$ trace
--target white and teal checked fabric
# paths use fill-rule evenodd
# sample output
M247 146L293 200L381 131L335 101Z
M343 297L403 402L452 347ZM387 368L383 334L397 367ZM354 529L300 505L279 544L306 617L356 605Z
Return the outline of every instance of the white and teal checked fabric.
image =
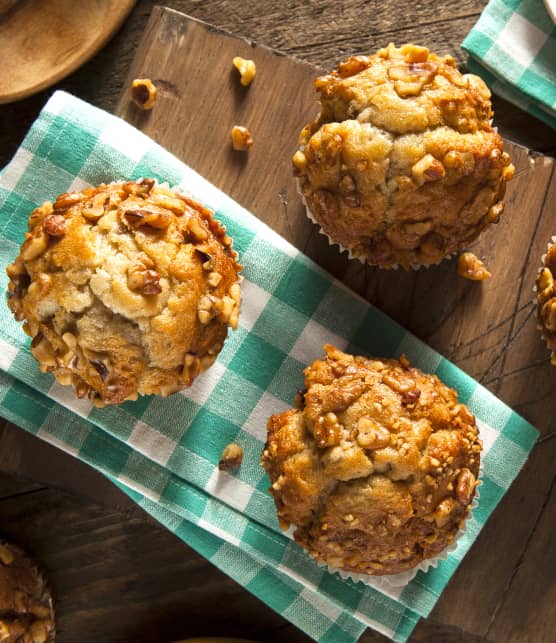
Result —
M65 93L56 92L45 107L10 164L0 173L0 228L1 288L6 288L5 266L16 256L32 208L62 192L106 181L152 176L180 186L215 210L233 238L244 268L243 298L239 329L229 337L217 362L187 390L168 398L148 397L110 409L94 409L88 400L76 400L71 390L57 384L49 374L41 374L29 351L29 341L4 304L0 308L0 409L1 415L99 469L158 520L230 576L316 640L339 643L356 641L367 625L398 641L406 641L420 616L428 614L484 524L526 460L536 438L536 430L463 372L340 284L249 213L147 137L124 122ZM268 480L259 463L269 415L291 407L297 389L302 386L302 368L321 355L325 341L354 352L380 356L398 356L403 352L424 371L435 372L459 393L478 418L485 449L480 501L454 551L427 573L420 572L405 587L389 589L352 582L323 570L278 527ZM245 460L237 473L219 472L217 466L223 447L233 440L243 446Z
M556 129L556 26L549 15L542 0L490 0L479 20L461 45L469 54L468 69L481 76L493 91Z

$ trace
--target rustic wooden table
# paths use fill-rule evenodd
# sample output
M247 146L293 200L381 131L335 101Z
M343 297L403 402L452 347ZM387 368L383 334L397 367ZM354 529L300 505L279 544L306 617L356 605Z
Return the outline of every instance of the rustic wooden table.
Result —
M0 535L23 545L47 566L57 598L59 642L119 641L154 642L205 634L242 636L260 640L301 642L309 639L195 554L147 516L100 475L56 449L6 423L0 424ZM553 417L554 386L547 387L548 403L542 408L518 397L514 388L500 389L500 378L485 382L541 428L542 436L525 468L493 516L428 619L419 622L412 641L550 641L555 639L556 607L555 547L551 546L551 530L556 518L556 495L553 490L556 447ZM278 5L270 0L217 1L173 0L168 6L326 68L348 53L371 51L391 40L418 42L464 61L459 45L486 3L479 0L440 3L427 0L400 8L391 2L313 0L309 3L298 0ZM76 73L57 85L109 111L116 111L128 71L155 1L140 0L121 31L107 47ZM503 133L537 151L553 155L556 151L555 132L504 102L495 99L496 119ZM52 89L15 104L0 106L0 168L8 161ZM446 334L423 330L417 319L411 329L447 352ZM361 640L366 642L386 640L381 636L368 631ZM465 367L467 355L452 351L450 356ZM484 363L474 376L490 371ZM540 373L546 379L548 368Z

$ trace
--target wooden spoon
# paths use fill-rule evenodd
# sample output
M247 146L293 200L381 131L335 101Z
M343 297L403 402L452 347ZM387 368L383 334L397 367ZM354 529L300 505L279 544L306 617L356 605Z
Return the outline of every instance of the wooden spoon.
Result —
M99 0L83 2L72 0L0 0L0 58L2 62L2 82L0 86L0 103L11 102L32 94L53 84L73 71L97 52L118 29L134 5L136 0Z

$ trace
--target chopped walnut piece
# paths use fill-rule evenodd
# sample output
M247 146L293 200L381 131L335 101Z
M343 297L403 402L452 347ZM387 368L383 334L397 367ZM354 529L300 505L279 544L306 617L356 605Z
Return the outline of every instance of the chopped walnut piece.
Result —
M348 59L339 63L338 68L338 72L341 78L348 78L368 68L371 62L368 56L360 55L348 57Z
M0 563L4 565L10 565L14 560L14 554L9 548L4 545L0 543Z
M441 180L445 175L445 170L441 162L436 159L435 157L430 154L425 154L418 162L413 165L411 169L413 177L420 185L426 182L431 182Z
M157 89L150 79L146 78L147 79L137 79L133 80L131 90L132 94L132 98L136 105L138 105L141 109L148 110L152 109L157 96Z
M306 169L307 163L307 159L305 155L302 151L298 150L294 155L292 160L294 168L294 172L298 173L302 173Z
M70 192L59 195L53 205L53 210L59 210L66 209L75 205L79 203L83 200L83 195L79 192Z
M458 260L458 273L460 276L473 281L482 281L491 277L491 273L487 269L483 262L472 253L466 252L461 254Z
M66 221L64 216L59 214L51 214L45 218L43 225L43 229L49 236L54 237L60 237L64 236L65 232Z
M133 267L128 270L127 281L128 287L132 290L140 293L146 296L156 295L162 293L162 288L160 284L160 275L154 270L146 268L142 263Z
M240 74L240 84L246 87L250 85L255 77L256 73L256 66L254 61L249 59L244 59L238 56L233 58L233 64Z
M225 471L232 469L237 468L241 465L243 458L243 451L242 447L235 443L229 443L222 452L222 455L218 465L219 469Z
M253 143L253 139L250 132L246 127L242 126L235 125L231 131L232 144L234 149L238 151L247 151L251 147Z
M200 359L191 353L186 353L184 361L182 375L183 380L189 384L191 384L201 371L201 364Z
M356 439L359 446L363 448L376 450L388 446L390 443L390 432L385 427L381 426L375 421L367 417L363 416L358 420L357 427L357 435Z
M161 230L168 228L172 220L170 214L165 210L154 205L147 206L132 209L128 209L123 212L124 216L128 223L134 228L138 228L145 226Z
M399 359L401 365L404 370L408 370L410 367L410 362L406 355L402 354Z
M39 231L38 236L34 236L28 233L27 232L26 239L21 250L21 258L25 261L30 261L42 255L47 248L49 243L49 237L44 233Z
M219 273L214 271L209 273L207 278L207 282L209 286L214 288L218 286L222 279L222 275Z
M460 503L465 506L470 502L474 492L476 484L476 479L472 472L468 468L463 468L457 479L456 496Z

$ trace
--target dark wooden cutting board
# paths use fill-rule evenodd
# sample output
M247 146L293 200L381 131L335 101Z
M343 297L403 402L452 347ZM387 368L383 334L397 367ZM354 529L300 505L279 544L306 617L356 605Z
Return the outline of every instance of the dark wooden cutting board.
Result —
M160 143L256 215L326 269L472 375L539 428L542 436L524 469L481 534L432 614L436 622L460 627L469 632L487 632L495 640L511 640L511 623L527 620L536 601L529 588L539 585L539 566L548 570L546 554L550 541L550 526L556 519L556 501L551 494L556 456L556 372L549 364L549 355L537 332L532 302L535 273L550 236L556 232L556 180L553 160L506 141L517 171L508 188L505 213L500 224L485 232L470 249L485 260L494 277L481 285L458 278L454 260L419 272L385 271L369 268L338 253L306 218L291 173L291 158L300 128L316 115L318 108L312 82L318 71L310 65L224 33L169 9L155 8L129 74L127 87L135 77L150 77L160 89L153 111L144 113L131 104L129 92L124 91L116 113ZM42 444L19 431L7 430L0 441L0 468L21 473L49 484L60 485L112 505L123 500L95 472L84 474L84 466L60 455L61 460L42 457ZM237 55L256 60L257 77L249 89L241 88L231 59ZM229 132L234 123L249 126L255 143L247 155L231 150ZM542 641L545 633L542 621L527 627ZM499 609L512 615L512 619L496 618L496 628L489 630Z
M467 371L543 431L549 429L548 418L556 412L556 379L548 361L548 352L538 336L531 304L535 275L551 235L556 233L556 183L554 159L530 153L526 148L506 141L517 171L509 186L502 223L492 227L470 248L485 260L494 277L480 284L457 277L455 259L421 271L382 271L347 259L318 232L305 215L291 171L291 159L301 127L314 118L319 108L312 80L319 74L313 66L215 30L171 10L155 10L127 79L150 77L159 88L159 98L151 112L141 112L131 101L128 91L122 97L116 113L149 135L260 218L338 278ZM234 123L249 126L255 142L248 155L232 151L229 132ZM257 76L249 89L241 86L231 60L236 55L254 59L257 65Z

